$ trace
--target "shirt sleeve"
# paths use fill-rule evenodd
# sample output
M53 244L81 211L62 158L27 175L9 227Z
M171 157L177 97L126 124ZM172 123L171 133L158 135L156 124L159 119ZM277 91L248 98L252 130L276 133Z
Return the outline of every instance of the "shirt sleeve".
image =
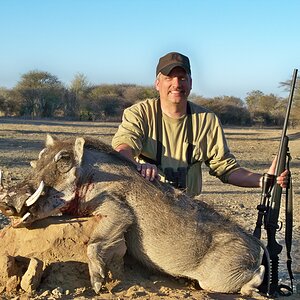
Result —
M228 178L231 173L235 170L240 167L236 160L235 156L231 153L227 143L223 129L217 116L213 125L209 133L210 137L207 144L207 159L205 162L210 169L209 174L218 177L223 183L228 183Z
M112 146L115 150L115 148L122 144L127 144L132 148L134 156L138 156L141 151L143 142L145 135L145 116L143 116L142 112L138 105L134 105L124 110L121 124L119 126L117 131L112 140Z

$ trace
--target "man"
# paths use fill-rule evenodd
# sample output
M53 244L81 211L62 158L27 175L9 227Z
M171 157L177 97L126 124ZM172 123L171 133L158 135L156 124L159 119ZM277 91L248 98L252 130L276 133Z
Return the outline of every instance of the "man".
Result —
M136 163L138 171L147 179L152 181L157 176L163 181L169 182L176 187L186 191L189 195L194 196L200 194L202 186L201 164L204 162L210 169L210 174L216 176L223 182L242 187L261 187L262 175L247 170L239 166L234 156L230 153L220 121L215 114L206 109L187 100L192 88L192 82L189 58L177 52L171 52L160 58L156 71L155 87L159 93L159 99L149 99L136 104L128 108L124 112L122 122L112 141L113 148L129 159ZM277 177L277 182L284 187L287 181L287 170ZM275 166L275 160L269 170L269 174L274 174Z

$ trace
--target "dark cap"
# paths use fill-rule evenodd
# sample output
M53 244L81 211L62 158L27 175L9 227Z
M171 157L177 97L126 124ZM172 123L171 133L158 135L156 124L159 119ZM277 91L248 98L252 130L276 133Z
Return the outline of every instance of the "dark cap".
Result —
M183 68L186 72L186 73L191 74L191 72L189 58L186 56L177 52L170 52L164 56L159 59L159 62L156 69L156 77L160 72L164 75L168 75L174 67L179 67Z

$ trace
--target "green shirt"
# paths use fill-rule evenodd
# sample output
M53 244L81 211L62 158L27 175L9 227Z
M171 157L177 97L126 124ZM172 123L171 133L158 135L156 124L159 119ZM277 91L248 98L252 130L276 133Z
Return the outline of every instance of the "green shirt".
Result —
M178 119L173 119L162 113L162 120L157 120L157 105L158 101L154 99L149 99L138 103L124 110L123 119L112 141L113 149L124 143L129 145L132 149L135 157L139 161L138 156L141 154L155 161L157 149L157 122L162 122L162 144L161 171L168 167L172 167L174 171L179 167L189 167L186 158L186 153L188 146L187 125L187 116L185 115ZM234 156L230 153L220 121L215 114L204 108L189 101L190 105L193 129L193 148L191 164L188 169L187 180L187 193L193 196L200 194L202 187L202 178L201 165L203 161L209 168L211 174L226 182L230 173L239 166ZM160 172L161 180L165 181L164 173Z

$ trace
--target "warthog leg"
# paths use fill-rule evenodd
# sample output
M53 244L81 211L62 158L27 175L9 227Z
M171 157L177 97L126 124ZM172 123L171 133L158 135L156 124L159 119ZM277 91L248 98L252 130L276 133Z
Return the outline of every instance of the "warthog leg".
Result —
M263 281L265 272L265 268L262 264L255 272L251 280L242 287L240 292L241 292L242 295L247 296L252 296L257 292L259 291L257 287L259 287Z
M114 200L106 200L96 212L96 215L100 216L100 220L92 235L87 248L87 255L89 259L89 272L92 286L96 293L99 293L108 271L114 271L109 268L114 264L118 264L117 269L123 269L123 257L127 249L125 243L124 233L132 223L132 216L129 210L122 202L118 202L115 198Z
M214 236L214 243L212 244L210 249L201 262L201 264L194 274L195 278L199 278L198 280L201 287L206 290L224 293L239 293L242 288L242 293L249 296L253 292L257 291L257 287L262 283L264 271L264 267L260 265L260 259L256 259L263 256L263 250L258 242L253 243L254 237L249 237L248 241L243 238L248 237L244 234L239 237L234 233L224 233Z

